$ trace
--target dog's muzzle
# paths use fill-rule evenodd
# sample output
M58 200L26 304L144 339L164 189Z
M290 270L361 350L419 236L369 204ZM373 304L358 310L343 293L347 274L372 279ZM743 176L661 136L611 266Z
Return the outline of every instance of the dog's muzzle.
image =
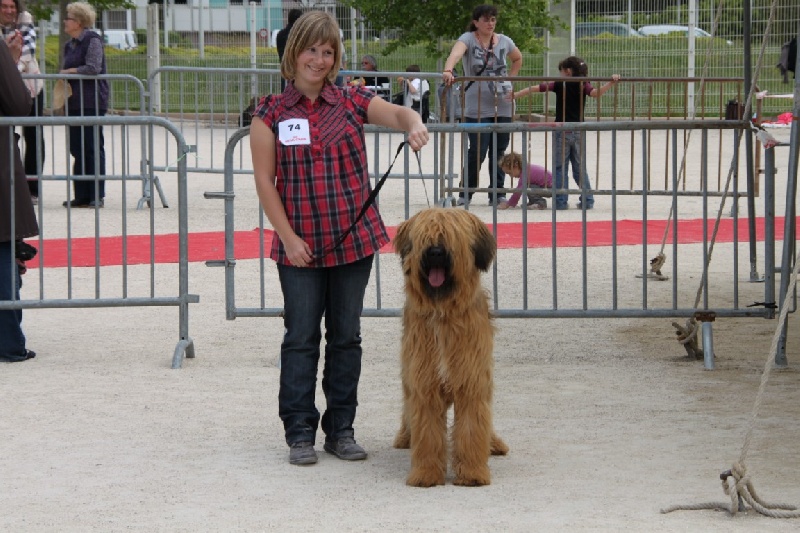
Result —
M445 248L441 246L431 246L425 250L422 259L422 272L427 282L425 285L428 293L432 296L443 296L451 290L452 286L452 279L449 274L451 267L451 259L449 254Z

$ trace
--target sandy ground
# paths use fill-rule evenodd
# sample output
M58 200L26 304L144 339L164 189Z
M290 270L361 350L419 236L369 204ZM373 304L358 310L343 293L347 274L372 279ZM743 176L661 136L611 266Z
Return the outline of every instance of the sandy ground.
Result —
M200 295L201 303L190 306L190 331L198 356L175 371L169 367L177 339L178 311L171 308L54 309L25 311L24 327L37 359L0 367L0 388L9 402L0 421L1 531L681 531L796 531L800 521L766 518L752 512L732 518L720 511L684 511L663 515L659 510L674 504L727 503L718 476L739 458L749 427L754 427L746 459L755 487L766 501L800 505L800 393L798 317L789 317L788 369L773 372L755 418L753 408L776 322L762 319L725 319L714 324L715 371L704 371L701 361L688 360L668 319L498 320L495 354L495 427L512 449L508 456L491 458L492 485L480 488L444 486L421 490L404 485L410 453L390 446L400 418L399 347L401 326L399 318L363 319L364 359L355 436L370 453L368 461L349 464L324 453L318 437L319 464L309 467L290 467L277 410L278 370L276 364L282 330L279 318L247 318L225 321L224 272L195 262L190 267L190 291ZM222 230L221 202L201 199L205 190L219 190L220 177L199 175L190 179L191 231ZM503 287L519 280L518 251L500 251ZM54 269L47 275L57 283L71 278L77 286L94 281L93 269ZM48 184L42 210L60 217L63 184ZM386 294L402 293L394 256L384 256ZM147 267L130 268L131 289L147 290ZM391 225L403 218L403 207L384 200L384 216ZM120 268L101 268L103 283L119 284ZM120 202L111 192L103 216L113 221ZM607 219L610 210L599 200L591 219ZM129 211L131 229L148 224L145 216ZM723 271L731 262L730 250L722 247L717 256ZM639 247L622 247L621 257L640 257ZM81 211L73 222L88 224L94 215ZM474 211L490 221L492 210L482 205ZM521 217L519 210L501 214L507 222ZM35 278L28 274L26 291L35 291ZM178 211L171 209L156 213L167 220ZM412 211L425 207L424 201L414 201ZM744 291L761 290L742 281ZM164 183L174 203L174 187ZM579 220L576 210L563 213Z

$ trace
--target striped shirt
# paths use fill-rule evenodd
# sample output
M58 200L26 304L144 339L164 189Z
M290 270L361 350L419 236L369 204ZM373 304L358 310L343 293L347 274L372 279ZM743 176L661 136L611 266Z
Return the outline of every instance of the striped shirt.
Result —
M25 11L18 15L17 24L2 27L2 34L4 39L18 28L23 38L22 53L19 63L28 62L35 57L36 41L37 36L32 17L29 12Z
M276 186L291 226L297 235L309 244L316 258L313 267L328 267L352 263L377 252L389 239L376 204L371 205L356 227L338 248L325 255L333 246L336 239L350 227L365 203L371 191L363 126L367 121L367 109L375 93L360 87L338 87L327 82L317 100L312 102L288 83L284 93L262 99L255 112L276 135ZM291 119L298 119L307 126L308 143L286 144L280 139L280 123ZM271 246L271 258L281 264L290 265L282 243L276 233Z
M25 75L29 75L40 74L39 66L35 56L37 34L33 23L33 19L30 13L26 11L18 15L17 24L0 27L4 40L18 28L23 40L20 59L17 65L19 72ZM43 80L40 78L25 78L24 81L30 92L32 97L36 97L41 91L43 87Z

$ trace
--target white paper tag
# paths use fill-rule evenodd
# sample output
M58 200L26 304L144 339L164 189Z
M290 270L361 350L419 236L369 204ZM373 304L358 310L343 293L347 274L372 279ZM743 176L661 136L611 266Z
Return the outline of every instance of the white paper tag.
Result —
M279 141L284 145L310 145L310 140L309 124L307 119L301 119L297 118L279 122Z

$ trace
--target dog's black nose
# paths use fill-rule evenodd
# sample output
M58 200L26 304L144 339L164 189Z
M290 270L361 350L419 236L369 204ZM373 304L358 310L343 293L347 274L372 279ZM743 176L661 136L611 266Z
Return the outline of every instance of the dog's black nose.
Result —
M443 247L439 246L430 246L427 251L427 255L431 258L439 258L444 257L445 251Z
M428 267L441 266L445 265L447 260L447 251L443 246L435 245L427 248L425 255L425 262Z

